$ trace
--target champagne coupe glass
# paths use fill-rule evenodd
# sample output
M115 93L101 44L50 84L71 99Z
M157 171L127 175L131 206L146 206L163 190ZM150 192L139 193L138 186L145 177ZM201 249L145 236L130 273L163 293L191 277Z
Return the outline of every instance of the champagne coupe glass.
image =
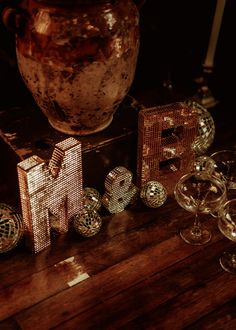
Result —
M233 241L236 242L236 199L231 199L226 202L219 210L218 215L219 213L218 220L218 225L219 229L224 236ZM220 258L220 263L223 269L231 273L232 273L236 274L236 248L234 247L224 252L223 254Z
M216 212L226 200L226 187L223 181L219 178L213 176L204 171L197 172L199 171L186 174L180 178L175 187L174 192L175 198L179 205L186 210L195 214L194 224L190 227L185 228L180 231L181 238L186 242L193 245L202 245L207 243L211 238L211 232L200 223L199 214L208 214Z
M221 150L214 153L209 157L214 160L215 164L214 166L215 168L215 172L217 172L225 182L227 189L236 189L236 150Z

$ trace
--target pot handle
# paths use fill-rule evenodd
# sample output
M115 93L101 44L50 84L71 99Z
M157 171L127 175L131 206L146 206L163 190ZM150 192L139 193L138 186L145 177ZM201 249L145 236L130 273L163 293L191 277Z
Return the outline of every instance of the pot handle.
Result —
M2 20L7 29L13 32L17 33L21 31L23 27L26 16L22 9L15 7L5 7L2 13Z

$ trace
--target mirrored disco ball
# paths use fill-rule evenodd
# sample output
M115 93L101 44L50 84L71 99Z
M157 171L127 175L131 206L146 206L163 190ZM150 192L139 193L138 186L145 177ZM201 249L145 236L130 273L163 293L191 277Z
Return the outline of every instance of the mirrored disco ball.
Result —
M100 231L102 224L102 220L99 214L94 210L83 209L81 212L73 217L73 224L76 231L77 232L81 235L85 237L90 237L95 235Z
M157 208L161 206L166 201L167 197L167 192L164 186L160 183L156 181L148 181L143 185L141 189L140 196L142 200L143 203L149 207L153 208Z
M3 203L0 203L0 253L3 253L12 250L17 244L21 238L24 230L22 216L18 213L17 213L15 209L8 205Z
M196 172L206 172L211 175L215 170L215 162L211 157L207 156L203 155L205 156L199 156L195 159L194 160L191 165L191 171Z
M197 113L199 117L198 135L197 136L194 141L192 145L192 147L196 155L201 155L205 153L212 143L214 139L215 133L215 126L213 118L208 110L201 105L194 101L190 100L186 101L187 105L191 107L193 111Z
M100 193L95 189L90 187L85 187L83 190L83 206L85 209L98 211L101 207L102 202Z

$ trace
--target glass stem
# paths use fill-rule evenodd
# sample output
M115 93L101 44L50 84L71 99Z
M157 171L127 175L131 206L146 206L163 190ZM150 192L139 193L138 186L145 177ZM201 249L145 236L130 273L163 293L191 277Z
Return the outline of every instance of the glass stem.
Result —
M201 226L199 219L198 213L195 213L195 218L193 226L191 230L192 235L196 237L196 236L199 237L202 235Z

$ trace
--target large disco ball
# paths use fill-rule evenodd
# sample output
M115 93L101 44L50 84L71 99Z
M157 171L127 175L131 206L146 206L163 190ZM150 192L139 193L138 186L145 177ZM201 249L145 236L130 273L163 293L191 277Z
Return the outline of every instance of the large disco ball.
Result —
M214 139L215 133L215 126L214 121L209 111L201 105L194 101L190 100L188 100L187 102L186 100L187 105L191 107L193 112L194 112L198 114L198 122L199 120L198 129L198 133L192 145L192 147L196 155L201 155L205 153L212 143Z

